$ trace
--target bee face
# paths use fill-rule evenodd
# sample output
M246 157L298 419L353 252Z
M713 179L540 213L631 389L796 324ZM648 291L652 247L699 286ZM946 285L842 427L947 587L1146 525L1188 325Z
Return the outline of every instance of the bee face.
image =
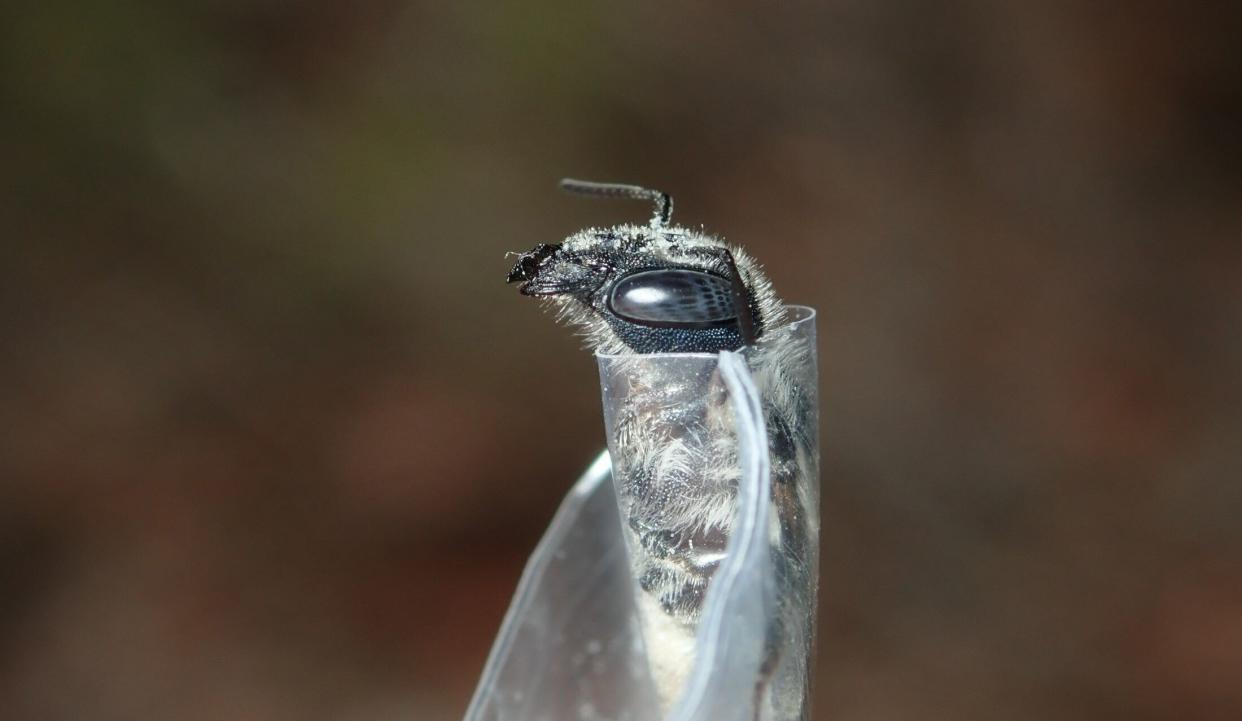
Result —
M520 293L546 299L558 310L562 319L581 328L594 350L604 353L719 352L754 343L762 333L767 317L764 300L771 294L766 280L749 258L710 235L667 225L671 202L664 194L630 186L606 186L568 181L563 186L581 192L656 198L661 204L650 226L624 225L606 229L581 231L557 245L542 244L520 255L506 280L521 283Z
M642 227L621 226L607 230L578 233L560 245L541 245L521 255L508 276L509 282L521 282L520 293L555 300L566 317L574 321L585 314L603 325L630 352L713 352L738 349L744 344L740 316L754 317L752 293L741 281L724 245L715 239L679 229L655 231ZM740 285L740 309L735 298L735 285Z

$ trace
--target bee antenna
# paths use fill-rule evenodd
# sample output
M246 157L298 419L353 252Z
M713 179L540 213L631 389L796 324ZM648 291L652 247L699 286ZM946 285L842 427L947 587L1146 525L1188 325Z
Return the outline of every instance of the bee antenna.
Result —
M619 197L653 201L656 207L651 222L652 226L658 228L666 227L670 222L673 205L671 197L665 192L632 185L613 183L604 183L566 178L560 181L561 189L575 194L599 197Z

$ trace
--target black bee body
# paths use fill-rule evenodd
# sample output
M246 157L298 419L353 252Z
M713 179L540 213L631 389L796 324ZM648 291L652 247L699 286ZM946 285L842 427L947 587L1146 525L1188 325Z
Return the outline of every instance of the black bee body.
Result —
M770 440L773 506L776 510L772 555L781 607L766 633L770 652L758 688L769 689L766 718L788 721L805 715L800 692L788 691L805 681L810 628L803 612L813 592L815 552L809 541L817 532L816 496L807 480L814 471L815 407L799 380L807 377L807 358L790 339L786 310L758 265L744 252L702 232L670 226L671 201L666 194L635 187L563 181L570 191L654 200L658 208L650 224L580 231L558 245L540 245L520 255L507 280L522 283L521 293L546 299L563 321L578 328L597 355L615 360L605 383L624 389L624 400L609 422L610 449L639 599L653 676L667 700L677 693L693 658L693 639L711 577L723 559L736 513L738 469L732 414L720 379L713 374L687 375L677 362L643 362L654 354L742 352L761 391Z

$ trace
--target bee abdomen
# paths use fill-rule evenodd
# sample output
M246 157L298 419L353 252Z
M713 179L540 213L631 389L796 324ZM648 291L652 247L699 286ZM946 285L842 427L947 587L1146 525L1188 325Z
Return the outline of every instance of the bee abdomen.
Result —
M663 612L690 629L697 623L711 576L711 571L687 568L677 563L662 559L653 559L644 568L639 577L639 587L656 600Z

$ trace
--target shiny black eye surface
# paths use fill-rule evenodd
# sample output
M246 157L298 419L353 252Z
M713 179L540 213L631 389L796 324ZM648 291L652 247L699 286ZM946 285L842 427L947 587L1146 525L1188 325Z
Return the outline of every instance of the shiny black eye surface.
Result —
M680 269L642 271L626 276L614 285L609 298L609 305L613 313L621 319L637 324L658 327L685 328L720 326L736 320L730 284L727 280L704 272Z

